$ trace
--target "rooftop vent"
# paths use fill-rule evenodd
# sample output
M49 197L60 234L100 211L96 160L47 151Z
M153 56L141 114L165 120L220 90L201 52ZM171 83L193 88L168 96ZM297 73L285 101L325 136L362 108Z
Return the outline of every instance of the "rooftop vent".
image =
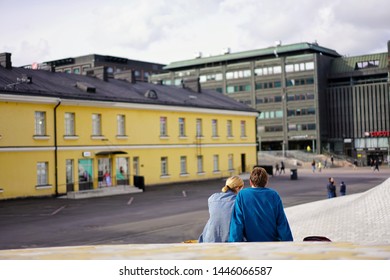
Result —
M0 66L1 66L7 69L12 69L11 54L12 53L0 53Z
M83 82L77 82L75 86L83 91L90 93L94 93L96 92L96 88L93 86L87 83Z
M149 90L145 92L144 96L150 99L158 99L158 96L155 90Z

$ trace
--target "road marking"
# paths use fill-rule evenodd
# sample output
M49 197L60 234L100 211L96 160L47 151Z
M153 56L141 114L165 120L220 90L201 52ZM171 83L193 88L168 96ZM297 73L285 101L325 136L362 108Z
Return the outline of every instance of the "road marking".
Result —
M129 205L133 202L134 198L135 197L131 197L127 203L127 205Z
M51 216L54 216L55 215L65 208L65 206L63 206L61 207L53 212L52 211Z

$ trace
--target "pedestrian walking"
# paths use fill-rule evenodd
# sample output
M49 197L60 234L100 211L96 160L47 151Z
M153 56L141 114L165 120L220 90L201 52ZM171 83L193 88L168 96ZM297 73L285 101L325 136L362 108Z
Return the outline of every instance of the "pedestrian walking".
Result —
M331 166L333 166L334 162L334 158L332 154L331 159Z
M328 197L329 199L332 198L336 197L336 188L334 179L331 176L328 180L327 189Z
M346 195L346 186L343 180L340 185L340 195L342 196Z
M374 161L374 167L373 171L377 170L379 173L379 160L378 159Z
M321 172L322 170L322 164L320 160L318 163L318 171Z
M275 165L275 174L279 173L280 175L279 165L277 162Z
M314 174L316 167L316 163L314 159L313 160L311 164L312 166L312 171Z
M285 173L285 165L283 161L281 161L281 165L280 174L283 172L284 175Z

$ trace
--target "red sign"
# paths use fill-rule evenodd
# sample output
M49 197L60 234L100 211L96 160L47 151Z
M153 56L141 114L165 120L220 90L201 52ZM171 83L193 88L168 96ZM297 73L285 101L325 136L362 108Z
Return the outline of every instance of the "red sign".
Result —
M369 132L369 136L374 137L390 137L390 131L376 131L372 132Z

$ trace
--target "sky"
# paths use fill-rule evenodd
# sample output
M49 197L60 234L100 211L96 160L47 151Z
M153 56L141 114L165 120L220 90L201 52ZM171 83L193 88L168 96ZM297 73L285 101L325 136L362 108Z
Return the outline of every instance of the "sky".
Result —
M93 54L116 56L137 60L166 64L177 61L192 59L200 52L203 56L218 55L228 47L232 53L271 47L279 40L283 45L304 42L316 42L321 46L335 50L341 55L350 56L383 52L387 52L387 43L390 39L390 0L325 0L321 1L307 0L103 0L18 0L0 0L0 53L7 52L12 53L12 66L20 66L64 58Z

